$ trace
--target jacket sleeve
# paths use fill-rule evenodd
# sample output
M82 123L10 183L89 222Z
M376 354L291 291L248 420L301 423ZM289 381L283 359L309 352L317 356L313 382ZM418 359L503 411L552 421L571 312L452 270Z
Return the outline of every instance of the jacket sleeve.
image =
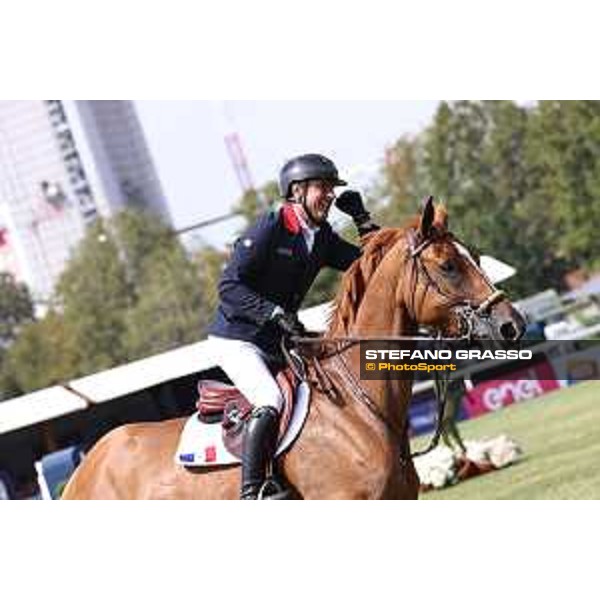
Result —
M329 236L328 247L325 257L325 264L340 271L346 271L354 261L361 256L361 252L360 248L346 241L336 234L335 232L331 231Z
M256 290L256 283L263 267L269 259L269 253L275 228L275 219L268 215L259 218L255 224L236 240L230 261L224 271L219 284L219 295L222 310L229 319L239 319L253 322L260 326L264 325L271 317L277 305L267 299Z

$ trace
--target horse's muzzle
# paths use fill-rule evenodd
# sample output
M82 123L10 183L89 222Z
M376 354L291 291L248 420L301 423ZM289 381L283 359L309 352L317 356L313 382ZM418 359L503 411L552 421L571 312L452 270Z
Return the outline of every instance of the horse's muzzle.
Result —
M521 339L525 332L526 328L526 320L519 310L507 302L502 302L494 307L491 312L491 322L494 332L494 338L500 340L508 342L515 342Z

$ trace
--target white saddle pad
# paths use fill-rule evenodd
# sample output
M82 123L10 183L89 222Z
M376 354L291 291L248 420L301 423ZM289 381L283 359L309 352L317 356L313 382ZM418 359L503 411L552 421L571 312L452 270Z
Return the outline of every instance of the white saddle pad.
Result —
M207 424L200 421L196 412L188 420L183 428L175 458L176 464L197 467L227 465L240 463L240 459L229 452L223 443L221 423ZM306 382L302 382L297 388L292 414L288 428L278 447L276 454L280 454L286 450L298 436L306 420L309 408L310 388Z

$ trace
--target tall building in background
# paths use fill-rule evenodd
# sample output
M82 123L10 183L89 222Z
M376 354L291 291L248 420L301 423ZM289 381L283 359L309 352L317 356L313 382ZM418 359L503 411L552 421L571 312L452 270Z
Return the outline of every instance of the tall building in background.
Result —
M0 101L0 271L8 271L29 285L38 301L49 296L73 249L83 236L86 227L99 216L110 217L126 207L144 208L171 222L167 205L132 102L126 101Z

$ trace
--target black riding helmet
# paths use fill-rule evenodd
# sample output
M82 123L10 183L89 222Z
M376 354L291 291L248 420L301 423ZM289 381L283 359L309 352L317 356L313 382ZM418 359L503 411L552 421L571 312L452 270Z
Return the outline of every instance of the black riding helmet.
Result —
M339 178L338 172L337 168L333 162L325 156L317 154L306 154L294 158L288 161L283 167L280 172L279 185L281 197L287 199L291 196L291 187L293 183L316 179L321 180L330 181L336 186L344 186L348 183Z

